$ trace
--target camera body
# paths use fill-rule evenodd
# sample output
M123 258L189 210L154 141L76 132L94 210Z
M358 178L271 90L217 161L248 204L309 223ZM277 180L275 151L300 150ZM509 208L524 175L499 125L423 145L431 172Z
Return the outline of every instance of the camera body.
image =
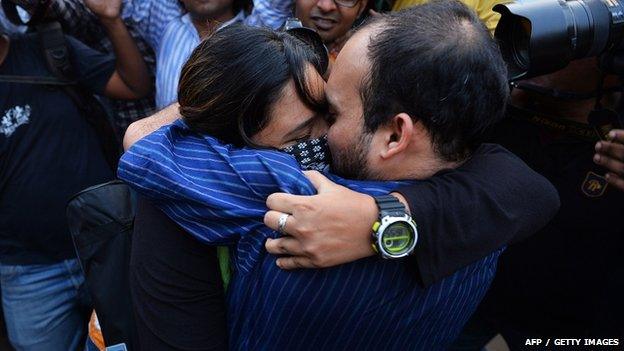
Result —
M565 67L572 60L588 57L599 57L600 66L603 71L620 75L624 75L624 46L622 42L624 34L624 0L528 0L521 2L497 5L492 9L502 15L494 35L500 43L502 54L508 65L510 82L553 72Z

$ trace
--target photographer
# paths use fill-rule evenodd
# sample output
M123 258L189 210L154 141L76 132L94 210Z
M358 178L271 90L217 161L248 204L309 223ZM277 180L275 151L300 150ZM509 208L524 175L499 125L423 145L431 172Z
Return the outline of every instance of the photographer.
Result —
M87 111L71 93L77 90L119 99L136 99L147 95L150 89L149 74L140 53L119 16L121 1L86 0L86 4L100 19L112 43L117 58L94 51L73 38L63 37L68 60L74 72L75 85L42 85L40 79L52 80L53 72L46 60L42 44L51 44L43 38L53 31L6 36L3 28L0 32L0 76L7 80L0 85L0 216L0 277L2 284L2 301L10 342L18 350L76 350L84 345L87 320L91 310L84 282L84 276L75 255L66 222L65 207L70 197L86 187L112 179L113 175L100 143L100 136L92 126ZM27 83L19 78L31 78Z
M512 103L508 108L507 117L492 133L493 140L504 145L552 182L560 194L561 208L556 217L542 230L530 238L509 248L501 258L498 273L486 297L455 345L455 350L476 350L481 348L497 333L501 333L512 350L523 349L530 338L619 338L624 336L624 312L621 256L624 251L624 229L621 225L623 193L619 191L622 173L622 158L621 131L611 130L621 124L622 98L621 75L618 28L614 23L621 5L616 1L613 6L598 1L585 0L562 2L539 1L494 7L503 15L495 33L508 64L511 80L522 80L513 84Z
M624 250L624 229L621 225L623 194L608 185L604 168L593 162L594 146L599 138L588 123L588 117L596 105L596 99L564 99L544 92L557 91L559 96L592 93L603 78L595 57L572 62L568 67L555 73L529 80L536 86L555 90L515 90L512 95L512 105L508 109L507 118L493 131L493 140L508 148L535 170L546 177L558 190L561 201L561 209L555 218L541 231L524 241L512 246L501 256L497 275L488 294L466 328L455 348L459 350L476 350L481 348L497 333L501 333L512 350L524 348L527 337L622 337L624 328L624 311L621 300L623 294L621 256ZM621 93L615 92L603 96L603 107L618 107ZM604 78L603 88L609 88L618 83L615 76Z

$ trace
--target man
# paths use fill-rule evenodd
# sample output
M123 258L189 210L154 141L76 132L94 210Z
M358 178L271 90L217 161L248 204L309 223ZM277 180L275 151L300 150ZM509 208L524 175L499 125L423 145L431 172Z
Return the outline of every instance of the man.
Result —
M498 275L482 306L468 326L465 337L456 349L479 350L499 331L513 349L523 349L526 338L569 335L614 337L621 335L623 309L620 297L622 292L620 259L623 246L622 242L621 209L622 195L615 190L621 173L622 148L618 129L608 133L607 141L594 142L601 137L588 122L588 116L597 104L593 95L602 75L594 58L571 63L569 67L557 73L533 79L532 83L570 96L589 95L587 99L564 100L544 93L548 89L514 91L514 102L507 119L493 134L495 140L507 146L556 185L562 197L562 210L549 225L527 241L510 247L501 259ZM281 257L280 265L286 268L330 266L361 258L332 243L341 241L362 247L370 232L368 228L378 216L376 208L362 196L345 190L325 181L317 197L297 198L286 195L274 195L267 201L270 208L294 215L289 232L303 246L313 248L307 252L287 252L292 257ZM416 255L421 272L446 270L443 262L457 261L456 257L446 256L444 251L439 251L438 262L421 260L433 247L429 241L422 241ZM603 107L616 109L621 98L619 92L604 95ZM420 197L405 187L404 192L410 205L417 203ZM267 245L270 252L283 254L279 240ZM602 87L607 89L616 85L615 77L607 77ZM268 213L266 223L275 227L274 215ZM501 238L492 236L492 240L483 241L484 246ZM349 236L343 234L346 228L354 229ZM604 179L605 169L598 166L605 166L610 171ZM598 152L592 164L595 144Z
M304 26L314 29L318 32L327 47L329 51L331 60L335 59L341 47L346 41L346 37L356 21L367 7L369 0L295 0L295 16L301 20Z
M208 1L186 0L150 0L141 2L129 1L124 6L123 16L141 31L143 38L148 41L156 53L156 108L161 109L177 101L177 89L182 66L203 37L220 28L239 22L254 26L265 26L275 29L280 28L285 22L291 12L292 0L259 0L253 1L253 10L248 16L245 10L246 1L242 0L215 0Z
M536 215L529 207L524 208L525 214L519 213L518 203L530 202L531 196L523 192L500 199L493 194L508 192L510 184L497 183L493 179L507 179L509 174L499 178L503 169L514 172L504 166L507 160L488 154L488 161L473 156L461 165L457 170L474 173L475 177L488 195L477 202L485 208L497 207L507 201L506 214L483 211L474 211L472 205L467 203L463 206L447 199L457 196L453 192L460 192L459 187L445 192L431 186L403 187L393 194L411 209L421 228L425 227L413 259L423 284L428 285L481 258L491 251L527 237L542 227L518 228L518 222L500 220ZM271 253L282 256L277 261L284 269L328 267L346 263L371 255L369 247L371 227L380 214L372 199L342 187L337 187L328 180L319 180L318 196L298 197L285 194L273 194L267 201L268 207L273 210L267 213L264 223L277 230L277 218L284 213L292 215L293 220L289 230L290 237L267 243L267 250ZM465 220L464 211L489 217L484 222L499 221L497 225L488 227L454 226L447 227L447 223ZM422 205L422 192L436 194L440 201L434 206ZM393 91L400 88L404 81L398 80L395 88L389 82L387 89ZM474 183L462 190L467 195L475 191ZM458 214L455 218L439 217L440 212ZM283 247L289 240L296 251L290 251ZM494 173L477 175L489 168ZM434 235L434 230L445 228L439 235ZM403 73L393 73L390 77L402 77ZM351 165L350 170L358 169L357 165ZM438 109L443 109L443 98ZM310 248L303 252L300 247ZM508 229L501 233L500 227ZM512 199L519 202L512 205ZM393 46L387 45L390 52ZM487 163L496 159L492 164Z
M74 100L61 89L35 84L3 83L0 87L0 225L0 277L2 284L2 302L10 341L16 350L75 350L83 346L90 307L82 272L77 260L66 222L65 207L71 196L86 187L112 179L113 175L98 142L98 137ZM136 46L119 16L120 1L104 3L98 0L90 0L85 2L98 17L109 35L118 59L95 52L72 38L67 37L70 59L81 89L119 99L138 99L149 93L150 85L147 69ZM36 34L9 37L2 34L0 38L0 76L50 76L38 39Z
M241 0L214 0L208 1L182 0L186 14L173 20L167 25L157 52L156 79L156 108L161 109L177 101L177 90L182 67L202 38L216 30L232 23L244 21L245 15Z
M360 165L364 176L379 179L425 179L439 173L440 179L419 183L420 187L438 189L446 196L451 181L461 185L467 174L453 170L470 155L481 161L488 154L506 152L490 145L472 149L482 129L499 118L507 94L505 69L495 44L473 13L456 2L438 2L421 8L381 18L354 35L338 57L327 87L327 93L335 121L329 134L338 170L350 175ZM427 289L418 288L418 276L409 260L382 260L372 257L331 269L282 273L275 265L275 259L262 253L262 241L251 236L245 243L253 247L237 250L237 261L245 269L235 274L229 290L231 335L233 348L320 349L443 349L454 338L457 328L487 285L495 253ZM196 147L192 169L187 156L184 160L160 149L176 143L166 130L149 136L125 155L119 174L159 204L163 210L197 237L209 241L197 219L217 222L224 235L231 232L218 219L229 219L214 203L214 194L189 188L180 193L157 184L172 177L200 176L194 169L202 172L202 179L210 179L211 172L222 172L201 155L203 151L219 146L201 144L203 137L184 144L187 152ZM557 206L557 199L549 185L507 153L503 158L519 172L511 172L509 182L546 191L539 195L542 213L515 219L524 230L550 217ZM257 192L241 190L259 183L246 177L244 184L228 178L216 191L239 196L247 200L246 213L257 213ZM473 207L492 201L482 184L472 184L466 194L461 189L453 202L470 202ZM270 175L280 182L291 183L292 178L310 194L314 189L295 172L283 179L284 166L262 159L263 167L276 170ZM401 77L403 88L384 96L383 87L394 77ZM421 78L423 101L409 97L415 77ZM275 217L275 225L289 233L296 218L279 221ZM423 192L422 204L436 203L437 194ZM439 57L447 58L454 71L439 68ZM386 67L403 70L403 75L384 75ZM235 219L244 227L255 218L241 218L239 214ZM373 255L369 233L364 257ZM387 43L398 44L397 52L382 50ZM421 58L401 65L391 61L415 57ZM191 219L188 211L177 211L178 205L193 209ZM354 247L345 241L342 249L348 254ZM261 260L258 265L246 266L251 257ZM385 110L379 105L389 101L394 110ZM151 155L150 145L158 145L157 154ZM279 239L286 252L294 248ZM423 100L432 100L435 106L426 106ZM486 229L497 224L480 222ZM389 300L381 296L386 294L395 296ZM448 99L448 107L439 108ZM461 224L453 221L448 228ZM474 222L482 215L477 211ZM459 71L468 75L454 76ZM517 211L503 214L515 216ZM488 212L481 218L491 218ZM367 97L363 103L360 93Z

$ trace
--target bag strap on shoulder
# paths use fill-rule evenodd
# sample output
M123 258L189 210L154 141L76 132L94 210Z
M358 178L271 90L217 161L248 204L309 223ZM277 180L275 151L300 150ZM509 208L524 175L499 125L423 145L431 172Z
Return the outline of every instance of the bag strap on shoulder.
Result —
M50 22L37 25L36 27L42 52L48 68L53 75L61 81L71 84L75 84L75 74L70 59L69 49L61 25L57 22Z

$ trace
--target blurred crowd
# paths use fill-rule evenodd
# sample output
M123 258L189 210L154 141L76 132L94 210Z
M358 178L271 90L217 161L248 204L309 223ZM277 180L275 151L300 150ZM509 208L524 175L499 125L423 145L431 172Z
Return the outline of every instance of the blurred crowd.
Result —
M1 350L139 350L304 349L433 349L480 350L499 333L512 350L524 349L529 338L595 338L624 341L624 225L624 129L608 116L622 112L621 77L602 73L595 58L578 59L562 70L513 85L509 91L505 68L493 37L500 15L491 8L508 0L433 1L407 0L2 0L0 27L0 287L5 335ZM295 240L330 243L335 233L361 232L370 238L370 221L383 216L383 209L363 210L367 197L399 192L421 235L413 252L393 274L385 272L395 260L377 267L369 243L348 258L350 238L332 247L311 244L297 251ZM111 227L101 223L91 234L95 238L78 241L69 234L94 224L79 214L80 224L68 223L67 204L85 189L114 180L118 176L140 196L126 227L113 230L131 232L133 244L111 248L99 243ZM379 180L418 179L418 185L348 184L334 178L312 178L308 189L299 182L288 188L289 167L262 153L236 154L259 146L292 154L302 169L326 172L329 167L345 178ZM417 158L393 158L403 152L442 154L442 166L396 172ZM315 194L325 194L305 204L287 196L271 202L270 193ZM375 320L403 332L413 327L416 341L375 328ZM121 274L129 280L119 286L102 285L101 276ZM366 127L357 127L344 110L361 108ZM337 326L319 323L324 308L346 311L339 315L330 314ZM364 143L387 145L376 163ZM362 129L369 137L347 146L351 131ZM373 285L354 278L360 270L381 282ZM291 113L296 129L272 116ZM97 259L118 254L121 268ZM320 148L328 137L332 156L328 162ZM127 314L106 313L107 306L125 308ZM243 230L255 235L235 235L236 241L220 237ZM246 172L266 172L267 177L247 178ZM314 272L325 276L307 276L292 268ZM430 139L433 147L408 142ZM364 70L357 62L370 51ZM272 242L285 233L293 241ZM286 306L272 303L271 296L279 296ZM346 288L337 288L331 280L344 281ZM393 122L374 120L392 114ZM190 135L189 130L218 140ZM297 301L285 287L306 301ZM84 212L102 213L83 205Z

